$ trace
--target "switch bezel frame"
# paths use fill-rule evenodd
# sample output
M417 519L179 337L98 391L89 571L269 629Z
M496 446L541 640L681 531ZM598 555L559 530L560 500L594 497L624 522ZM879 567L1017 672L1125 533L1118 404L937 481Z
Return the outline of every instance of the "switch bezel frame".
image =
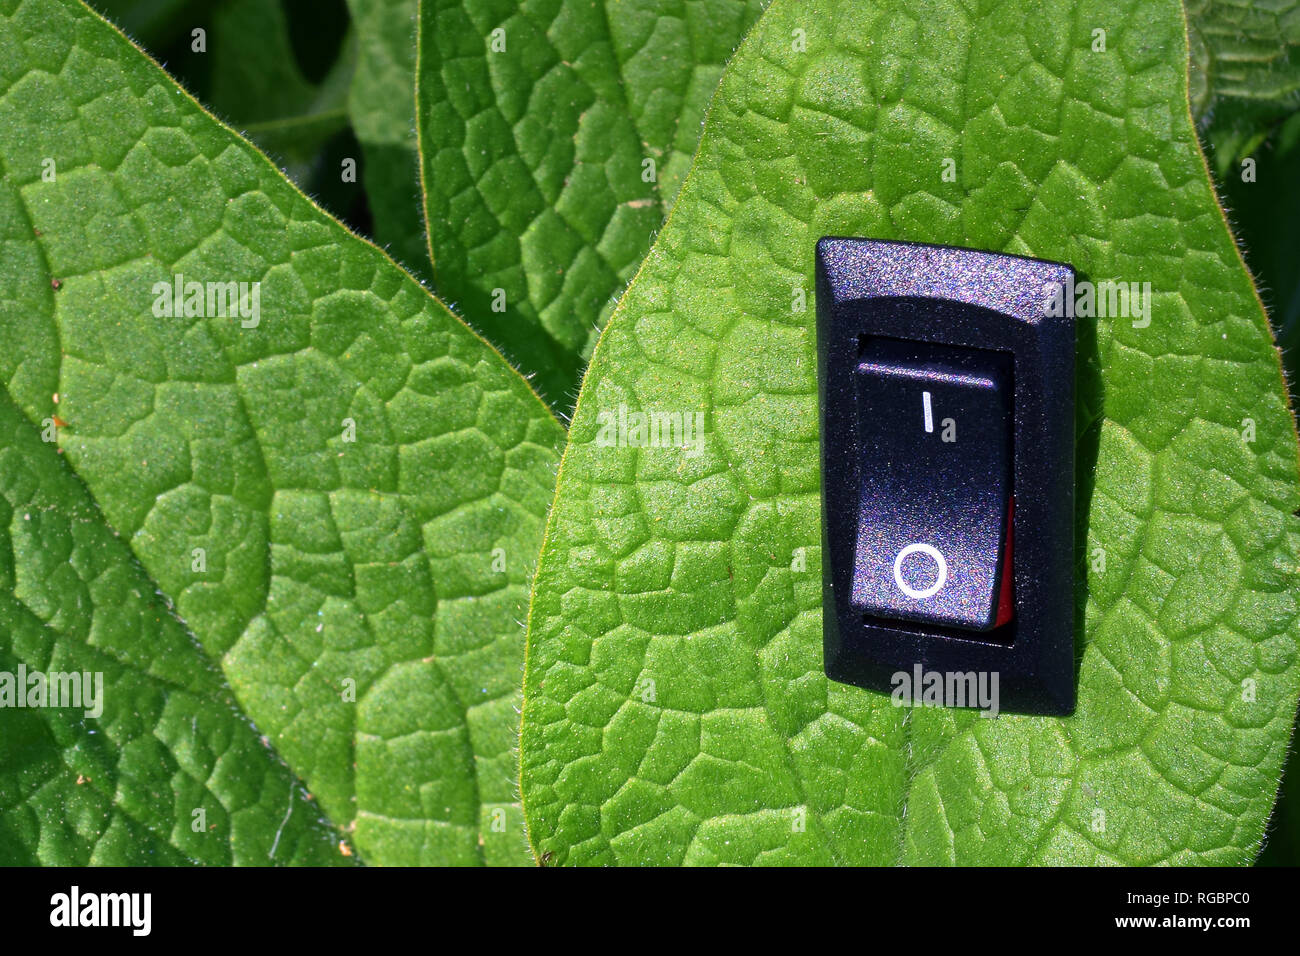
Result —
M1075 326L1069 308L1060 316L1047 315L1048 292L1055 283L1068 290L1074 269L1061 263L948 246L826 236L816 246L816 295L822 479L823 648L825 673L834 680L890 694L896 673L913 674L915 665L940 673L997 672L1000 711L1067 716L1075 707L1074 492L1074 432ZM1012 361L1012 492L1015 510L1012 555L1014 613L1011 637L904 622L868 621L851 600L860 504L854 375L862 335L1009 353Z

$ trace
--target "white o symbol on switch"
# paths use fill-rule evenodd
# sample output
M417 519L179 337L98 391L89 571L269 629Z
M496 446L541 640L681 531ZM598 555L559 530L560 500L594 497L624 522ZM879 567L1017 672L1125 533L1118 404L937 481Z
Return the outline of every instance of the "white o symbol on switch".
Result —
M941 553L929 544L913 543L903 548L898 554L894 563L894 579L901 592L914 599L926 599L937 593L946 583L948 572L946 561ZM915 589L905 582L902 575L902 564L907 557L917 552L925 554L933 559L938 569L937 579L930 587L923 589Z

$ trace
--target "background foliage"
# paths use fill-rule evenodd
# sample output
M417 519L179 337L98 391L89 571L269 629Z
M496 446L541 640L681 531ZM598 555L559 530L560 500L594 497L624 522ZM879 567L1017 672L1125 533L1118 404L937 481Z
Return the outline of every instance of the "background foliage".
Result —
M679 197L708 106L733 50L767 6L756 0L621 0L602 11L592 2L482 0L101 0L90 4L119 26L218 118L249 137L308 195L359 235L372 237L506 355L562 419L570 413L597 338ZM399 688L392 694L422 694L414 708L373 713L373 780L404 773L445 783L415 797L356 782L346 756L296 734L278 713L287 692L248 684L257 670L282 665L289 696L308 709L322 705L288 663L228 655L226 646L197 647L153 587L169 575L143 551L137 566L113 533L142 530L143 503L98 486L81 435L69 449L99 507L55 456L25 433L45 381L24 388L19 367L0 412L6 455L22 459L5 473L4 517L37 513L50 549L78 573L60 589L35 586L57 570L18 562L8 573L19 600L3 612L13 631L0 663L89 660L132 688L136 706L108 719L115 730L97 741L53 718L28 719L0 752L0 766L19 767L0 787L25 807L0 828L0 853L12 860L119 862L134 852L162 861L527 862L522 840L492 842L491 812L499 807L517 827L509 705L519 672L500 621L522 616L533 555L514 566L496 619L446 618L496 649L492 666L477 666L468 647L463 683L489 685L495 706L475 717L459 691ZM1300 112L1300 6L1188 0L1191 107L1222 199L1266 305L1293 384L1300 369ZM563 433L499 362L435 302L418 296L396 270L339 240L340 255L383 278L314 280L315 302L347 290L380 297L367 321L392 321L391 354L419 348L397 340L432 324L450 336L465 387L497 395L487 439L536 460L518 463L517 514L496 532L532 552L551 490L530 477L553 468ZM371 563L350 551L346 567L329 567L329 521L315 538L280 538L291 603L365 617L381 648L403 628L382 609L404 586L382 583L369 600L340 582ZM1300 784L1287 774L1261 864L1300 861ZM447 433L469 406L452 398L413 412L385 441L400 450ZM233 833L220 852L148 834L184 831L181 807L208 805ZM158 644L106 637L94 608L120 600L134 594L119 625L126 636L134 613L156 630ZM486 584L465 562L484 542L465 539L463 552L434 555L461 596L482 594ZM392 515L394 523L457 522L450 506L411 495ZM188 615L219 632L231 629L212 600L190 596ZM129 798L83 783L117 775L155 782ZM206 752L175 730L203 707L212 742ZM490 61L484 36L503 25L517 56ZM232 789L221 769L235 762L255 768L259 786ZM288 500L306 529L321 517L319 503L306 494ZM275 384L291 402L325 402L302 380ZM289 765L279 763L238 714L230 689ZM260 187L305 220L315 216L265 176ZM365 391L341 352L332 387ZM421 732L436 743L402 752L381 742ZM116 548L128 570L108 578L94 570ZM373 541L371 558L400 561L421 545L393 552ZM273 223L247 225L250 243L285 227ZM266 465L271 487L299 450ZM883 26L865 26L885 50L899 38ZM78 805L80 818L55 826L60 804ZM347 159L359 160L356 184L338 175ZM172 529L179 543L202 538L202 529ZM484 788L464 792L454 781L477 776ZM325 816L345 828L343 853ZM497 288L506 289L506 311L492 310ZM195 29L205 30L206 51L192 50ZM422 655L403 647L395 658L415 664ZM1247 160L1255 162L1255 182L1240 175ZM423 838L402 833L418 817ZM67 639L49 644L51 621ZM8 550L32 555L18 536ZM175 806L159 816L159 793Z

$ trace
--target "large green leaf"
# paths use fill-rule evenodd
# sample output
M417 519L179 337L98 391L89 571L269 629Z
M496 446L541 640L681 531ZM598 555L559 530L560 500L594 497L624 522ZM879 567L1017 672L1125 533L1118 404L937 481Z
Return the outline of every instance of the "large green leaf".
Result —
M348 99L348 109L356 135L364 150L362 174L373 220L375 239L417 276L426 277L431 273L421 207L418 157L415 132L415 28L418 0L347 0L358 39L358 60Z
M542 862L1239 863L1253 858L1276 788L1297 698L1297 439L1264 315L1217 206L1188 112L1184 14L1175 0L1023 2L776 0L733 60L714 100L698 156L669 221L607 328L585 378L565 453L531 605L521 746L523 799L532 843ZM944 242L1068 261L1087 279L1152 283L1151 324L1112 317L1079 324L1079 707L1066 720L891 706L888 697L827 681L822 673L817 402L810 280L815 239L830 234ZM608 424L620 409L704 414L701 447L611 447Z
M375 247L354 237L305 198L260 153L210 116L108 24L72 0L0 0L0 366L0 381L34 428L57 412L58 445L104 514L228 680L240 705L369 863L526 861L513 778L522 612L562 430L523 380L491 349ZM261 282L258 319L217 314L160 316L160 290L179 275L189 283Z
M5 709L0 716L0 863L62 865L333 863L347 859L315 803L240 715L218 672L155 594L155 587L99 514L86 491L50 444L44 442L5 394L0 394L0 672L99 674L100 688L93 701L77 696L80 707Z
M426 217L437 288L447 300L459 303L519 367L533 374L540 391L556 408L569 408L584 363L619 291L640 262L677 191L698 139L700 120L727 58L764 4L758 0L421 0L417 106Z

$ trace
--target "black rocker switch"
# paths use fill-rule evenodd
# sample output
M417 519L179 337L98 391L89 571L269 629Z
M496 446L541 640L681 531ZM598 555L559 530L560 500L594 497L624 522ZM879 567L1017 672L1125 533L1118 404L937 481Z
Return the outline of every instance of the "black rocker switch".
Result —
M1009 567L1011 507L1011 364L999 353L875 337L865 338L856 372L857 430L861 474L853 601L870 615L983 631L1007 622L1012 614Z
M824 666L830 679L890 693L902 673L995 676L999 710L1037 714L1069 714L1074 708L1074 322L1061 303L1072 269L1057 263L972 250L910 243L829 237L817 243L818 378L821 410Z

